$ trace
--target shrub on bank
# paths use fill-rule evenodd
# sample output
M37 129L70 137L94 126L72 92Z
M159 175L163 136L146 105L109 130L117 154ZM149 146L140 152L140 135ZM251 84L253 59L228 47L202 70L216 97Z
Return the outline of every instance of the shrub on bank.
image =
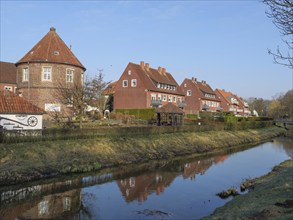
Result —
M116 109L115 112L117 114L127 115L131 115L138 119L147 120L151 120L155 118L155 109L153 108L149 108L145 109Z

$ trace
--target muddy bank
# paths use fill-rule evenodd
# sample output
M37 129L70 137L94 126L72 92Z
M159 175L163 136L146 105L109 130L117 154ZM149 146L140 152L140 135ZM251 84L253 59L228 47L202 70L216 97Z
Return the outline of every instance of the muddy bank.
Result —
M191 155L195 154L200 155L204 155L224 149L232 149L240 146L257 144L271 139L285 133L283 129L276 127L263 129L239 131L233 131L187 132L168 134L162 134L131 137L124 136L118 137L102 137L94 139L78 140L64 140L30 143L6 144L0 145L0 186L13 184L68 174L82 172L86 172L98 170L102 168L147 161L172 158L176 156Z
M269 174L249 181L252 183L249 187L249 191L247 194L236 196L224 206L217 209L215 211L212 215L203 219L215 220L224 219L241 219L246 220L269 219L293 219L293 160L288 160L273 168L273 169Z

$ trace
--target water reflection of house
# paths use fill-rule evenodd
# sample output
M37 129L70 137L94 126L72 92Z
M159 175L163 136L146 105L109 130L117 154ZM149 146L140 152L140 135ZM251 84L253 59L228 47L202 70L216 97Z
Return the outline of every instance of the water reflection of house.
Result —
M196 174L204 174L207 169L213 164L213 160L212 159L208 159L206 160L198 160L191 163L186 163L184 166L183 177L184 179L189 178L193 179L194 177L195 179Z
M81 189L76 189L62 193L58 193L42 197L39 201L29 201L13 207L10 207L0 211L0 215L1 219L57 219L55 218L64 219L70 219L80 210L81 204Z
M147 200L148 195L152 194L152 193L156 192L156 195L160 195L163 191L164 193L165 188L169 186L179 173L172 173L158 172L156 173L150 173L143 175L140 176L123 179L117 181L118 186L121 190L122 194L127 202L130 202L136 199L140 203L146 200Z
M184 166L183 177L185 179L189 178L191 179L195 179L195 177L198 173L199 174L203 175L207 169L208 170L215 162L217 164L221 162L222 162L228 158L228 155L219 155L221 156L216 156L212 158L202 160L198 160L190 163L186 163Z

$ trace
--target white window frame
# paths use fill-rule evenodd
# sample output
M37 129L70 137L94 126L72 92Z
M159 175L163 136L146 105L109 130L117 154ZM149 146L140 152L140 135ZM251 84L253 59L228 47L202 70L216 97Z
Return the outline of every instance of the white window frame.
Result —
M132 79L131 82L131 87L136 87L137 85L137 80L136 79Z
M169 95L168 98L168 102L172 102L172 95Z
M191 90L187 90L187 91L186 95L189 96L191 96L192 92L191 94Z
M122 85L124 87L128 87L128 80L123 80Z
M13 90L12 86L4 86L4 90L7 91L13 92Z
M45 67L42 67L42 81L52 81L52 67L47 66L43 66ZM47 72L44 71L47 70L51 70Z
M175 102L177 102L177 97L175 96L173 96L173 102L177 103Z
M163 99L161 98L161 94L158 94L158 100L159 100Z
M162 97L162 101L167 101L167 95L164 94Z
M151 94L151 100L156 100L157 96L156 98L156 94Z
M27 67L23 68L22 80L23 82L27 82L29 79L29 69L30 68Z
M66 69L66 82L71 83L73 83L74 77L74 69Z

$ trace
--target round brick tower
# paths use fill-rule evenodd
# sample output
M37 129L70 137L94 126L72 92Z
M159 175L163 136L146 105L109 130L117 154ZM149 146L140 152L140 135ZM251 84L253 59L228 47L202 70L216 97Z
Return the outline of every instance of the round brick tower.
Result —
M49 32L21 59L16 63L17 71L17 82L18 90L24 98L48 112L51 111L64 111L64 107L56 100L56 92L60 89L60 85L83 83L83 74L86 69L66 45L56 32L56 28L51 27Z

